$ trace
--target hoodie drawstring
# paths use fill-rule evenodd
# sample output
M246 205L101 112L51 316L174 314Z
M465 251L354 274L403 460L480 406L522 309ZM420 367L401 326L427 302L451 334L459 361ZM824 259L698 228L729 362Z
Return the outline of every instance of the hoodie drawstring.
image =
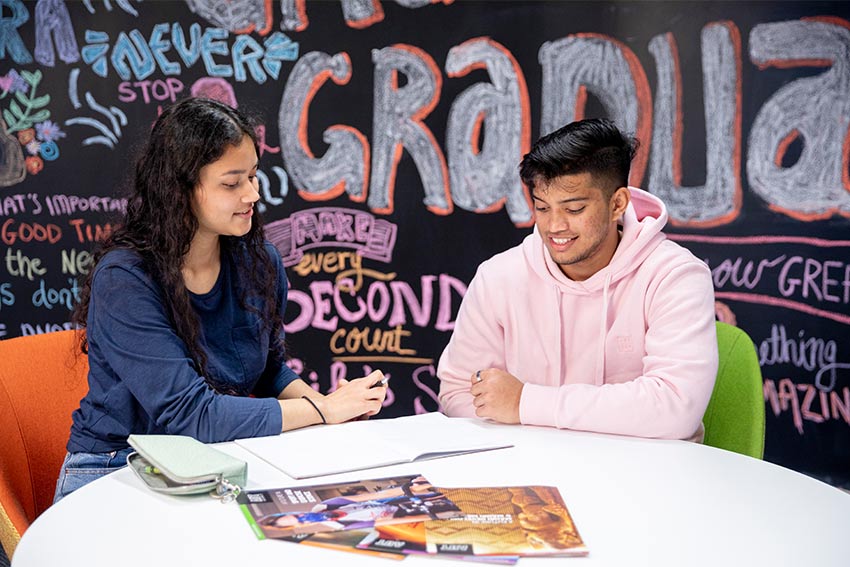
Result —
M560 379L564 380L567 374L566 361L565 352L566 348L564 344L563 329L564 324L563 317L563 309L562 305L563 301L562 292L556 285L554 288L555 295L557 299L557 312L559 315L555 320L555 335L557 338L557 345L559 345L558 361L560 372Z
M609 290L612 279L612 275L609 271L604 280L602 309L600 318L599 341L595 373L595 381L596 385L602 385L604 381L605 361L605 342L607 331L607 317L609 297Z

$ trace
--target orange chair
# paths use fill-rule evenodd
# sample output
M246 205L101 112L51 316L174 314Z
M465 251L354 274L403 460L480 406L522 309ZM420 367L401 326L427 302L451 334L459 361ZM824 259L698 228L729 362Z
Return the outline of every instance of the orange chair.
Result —
M22 535L36 517L51 505L70 430L71 416L88 389L88 361L86 356L79 353L77 333L73 330L0 340L0 542L10 559Z

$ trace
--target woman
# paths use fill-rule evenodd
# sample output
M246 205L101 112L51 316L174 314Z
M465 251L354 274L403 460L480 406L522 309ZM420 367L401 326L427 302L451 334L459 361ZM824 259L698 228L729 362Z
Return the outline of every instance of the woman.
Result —
M380 371L342 385L326 397L314 391L285 365L282 322L288 286L279 252L265 240L254 206L258 199L258 145L253 126L239 112L224 104L206 99L187 99L165 110L158 119L135 171L134 189L123 223L98 252L73 317L84 330L81 347L89 356L89 391L75 412L66 456L57 485L55 502L84 484L125 465L130 434L183 434L207 443L269 435L317 423L337 423L379 413L387 388L374 386L383 378Z

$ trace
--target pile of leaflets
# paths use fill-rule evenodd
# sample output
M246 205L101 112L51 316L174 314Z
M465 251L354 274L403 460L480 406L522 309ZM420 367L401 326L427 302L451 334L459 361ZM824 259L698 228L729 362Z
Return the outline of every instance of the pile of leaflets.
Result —
M588 553L557 488L544 486L453 488L436 488L419 474L342 483L244 492L237 498L242 511L259 539L281 539L293 542L402 559L409 554L425 554L502 564L514 564L521 556L582 556Z

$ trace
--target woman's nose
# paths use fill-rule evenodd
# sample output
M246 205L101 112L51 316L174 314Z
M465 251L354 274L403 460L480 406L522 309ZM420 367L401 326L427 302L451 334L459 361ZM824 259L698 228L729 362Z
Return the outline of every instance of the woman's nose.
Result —
M255 183L249 183L249 190L243 194L242 198L243 202L250 203L255 203L260 199L259 188Z

